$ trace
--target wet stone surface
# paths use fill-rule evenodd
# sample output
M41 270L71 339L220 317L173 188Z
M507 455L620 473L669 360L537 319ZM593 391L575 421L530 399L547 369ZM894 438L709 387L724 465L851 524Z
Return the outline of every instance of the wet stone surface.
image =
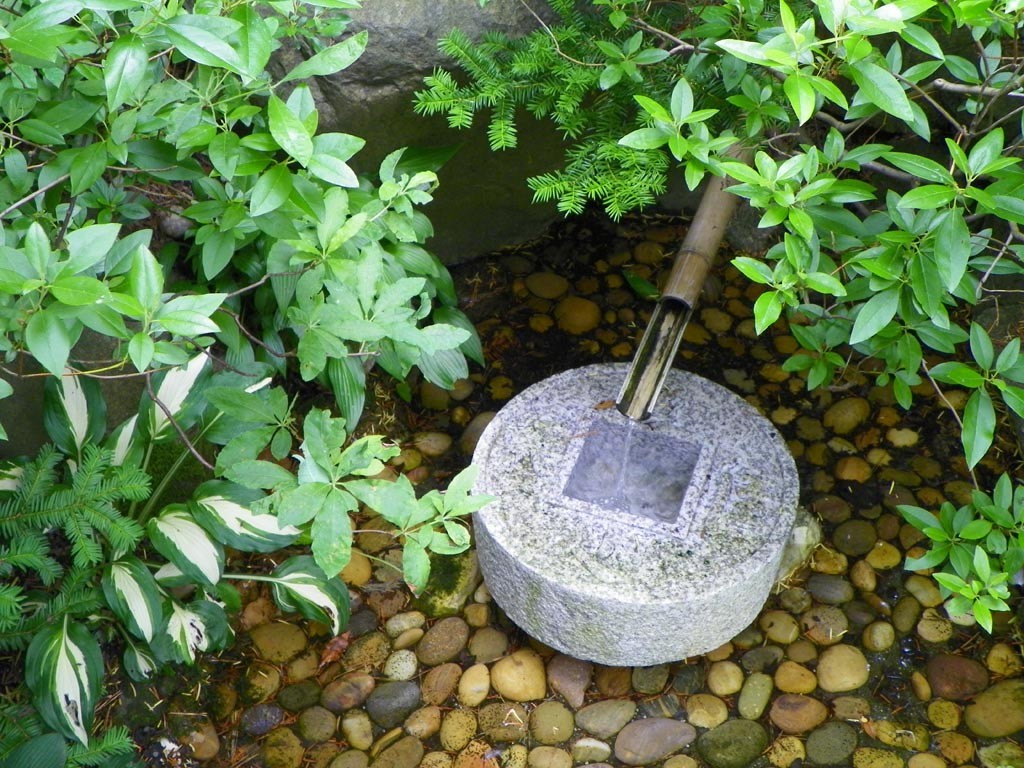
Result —
M353 599L353 619L340 647L320 626L278 614L260 589L245 593L247 624L232 657L208 666L209 679L195 696L196 711L206 706L213 729L194 728L205 766L228 768L571 768L575 765L652 765L667 768L825 768L930 768L1024 766L1024 660L1019 627L998 615L994 637L949 620L932 580L902 570L903 558L921 539L899 516L892 500L934 508L944 498L961 504L970 488L957 435L943 431L951 420L931 388L915 390L915 409L906 413L864 373L851 367L831 388L808 394L803 379L781 367L795 340L783 323L757 338L749 311L760 290L725 266L710 280L698 312L686 333L677 364L728 387L763 412L782 433L801 473L801 503L824 523L824 543L770 597L753 625L708 654L652 668L609 668L565 656L533 641L511 624L470 569L451 600L440 600L445 617L420 608L391 573L357 552L363 544L374 557L393 558L401 551L389 533L357 540L356 567L346 572ZM413 472L426 490L464 466L482 425L513 393L558 371L594 362L627 360L652 307L624 288L623 269L656 282L686 228L673 220L633 219L616 226L586 219L563 226L564 234L456 271L464 306L477 324L489 362L446 399L429 392L430 407L379 401L364 427L411 447L416 434L445 433L444 452L394 472ZM985 460L981 472L1002 471Z

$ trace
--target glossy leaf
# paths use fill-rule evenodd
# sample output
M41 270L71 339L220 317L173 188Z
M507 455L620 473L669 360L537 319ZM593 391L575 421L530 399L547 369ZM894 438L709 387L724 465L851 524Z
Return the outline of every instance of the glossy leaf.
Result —
M968 401L964 409L962 439L965 451L968 467L973 468L984 457L991 445L994 437L996 421L995 413L991 399L987 391L982 388L974 391Z
M293 68L280 82L283 83L295 80L304 80L318 76L331 75L348 67L362 55L368 40L368 32L362 31L320 52Z
M854 323L851 333L850 340L851 345L860 343L875 336L891 322L898 308L899 292L899 287L890 287L878 293L862 305Z
M109 48L103 63L103 71L108 111L112 113L119 107L139 96L146 78L148 63L148 57L145 45L137 36L129 34L119 37Z

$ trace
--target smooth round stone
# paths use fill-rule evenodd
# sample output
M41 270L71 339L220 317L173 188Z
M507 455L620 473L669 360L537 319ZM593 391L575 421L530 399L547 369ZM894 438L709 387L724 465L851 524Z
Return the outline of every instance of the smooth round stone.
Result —
M849 574L851 581L856 588L868 592L874 592L877 586L877 574L874 568L865 560L859 560L851 566Z
M921 614L922 608L920 603L911 595L905 595L897 602L892 611L892 622L894 626L900 634L905 634L911 631L915 626Z
M875 569L881 571L890 570L902 564L903 556L899 549L889 542L882 541L878 541L864 559Z
M473 603L465 607L463 614L467 623L470 627L478 629L487 626L490 620L490 608L487 604Z
M455 691L462 674L462 668L456 663L446 663L433 668L428 671L421 682L422 689L421 694L424 703L438 705L443 704Z
M313 680L305 680L284 687L279 692L276 701L281 707L291 712L297 712L319 703L321 695L321 687Z
M1011 741L1007 741L979 747L978 756L984 768L1019 768L1024 765L1024 748Z
M859 688L867 683L870 671L870 666L860 649L851 645L841 644L826 648L818 659L817 673L818 683L822 690L832 693L846 692Z
M384 683L376 687L365 702L366 709L372 720L377 724L386 729L392 728L400 724L416 709L422 705L419 685L415 682L409 681L395 681Z
M811 606L813 602L808 592L804 589L800 587L791 587L782 591L779 596L780 605L787 611L793 614L801 614L807 611Z
M749 650L753 648L761 646L764 641L764 635L755 627L751 626L745 628L733 637L731 642L737 648L743 650Z
M896 636L894 627L889 622L883 621L876 621L868 625L865 629L862 635L862 643L867 650L877 652L884 651L891 647L895 641Z
M374 740L373 725L368 715L363 710L353 710L345 714L342 719L341 728L343 734L351 747L361 750L368 750L372 745Z
M951 639L954 631L953 622L934 608L925 608L916 627L917 634L925 641L931 643L941 643Z
M403 726L407 733L421 740L425 740L430 738L439 731L442 720L442 711L437 705L429 705L414 711L406 720Z
M982 738L1002 738L1024 729L1024 678L1015 678L997 683L981 693L966 708L964 714L965 723L972 733Z
M969 658L952 654L940 654L929 659L926 666L926 675L934 695L939 698L955 701L967 700L983 691L989 683L989 673L981 663Z
M436 458L445 454L450 448L452 444L452 437L446 433L440 432L423 432L416 434L413 438L413 444L417 450L425 456L431 458Z
M474 416L466 426L462 434L459 439L458 446L460 451L463 455L470 456L472 455L481 436L486 427L491 423L497 414L495 411L485 411Z
M529 768L571 768L572 764L572 756L565 750L550 746L539 746L530 750L528 758L528 764Z
M202 717L192 724L181 736L181 744L191 749L191 756L198 762L208 762L217 756L220 750L220 741L216 729L211 721L206 717Z
M411 650L399 650L392 653L385 662L383 668L384 677L390 680L397 681L407 681L416 676L418 669L417 655Z
M834 495L826 494L815 499L811 506L813 513L826 522L837 525L849 519L852 513L852 509L850 503L840 497Z
M361 673L352 673L328 683L324 688L320 698L321 705L333 712L338 713L361 705L375 688L375 679L369 675Z
M795 618L788 612L773 609L762 614L759 620L759 626L771 642L787 645L796 640L800 635L800 627Z
M385 631L391 638L396 638L406 631L416 628L421 628L425 625L426 621L425 615L419 611L408 611L396 614L387 620L385 624Z
M450 710L443 718L440 728L439 736L442 747L449 751L459 751L466 747L477 732L478 721L476 715L470 710Z
M662 768L699 768L697 761L688 755L674 755L666 760ZM592 768L598 768L598 766L592 766ZM611 766L607 766L606 768L611 768Z
M907 768L947 768L947 763L938 755L926 752L912 755L907 762Z
M612 750L610 746L604 742L590 737L583 737L572 744L572 757L575 764L587 764L603 762L611 756Z
M800 734L810 731L822 723L828 717L828 710L822 702L808 696L796 694L783 694L773 701L769 714L771 722L786 734Z
M768 645L751 649L741 656L740 663L744 670L749 673L772 670L785 658L785 653L781 647L774 645Z
M540 744L551 745L564 743L572 737L575 727L573 714L563 703L556 701L546 701L536 707L531 714L529 727L531 736Z
M766 756L771 765L777 768L788 768L802 765L802 761L806 756L804 742L798 737L790 735L782 735L771 744L766 752Z
M855 557L865 555L871 551L877 540L877 535L874 525L867 520L855 519L850 519L838 525L832 536L832 543L839 551L848 556Z
M250 631L249 635L257 654L264 660L274 664L281 664L286 663L300 654L306 648L307 640L306 636L302 629L292 624L281 622L272 622L255 627Z
M424 749L419 740L412 736L405 736L381 751L372 762L374 768L417 768L424 755Z
M649 718L630 722L617 735L614 746L615 758L628 765L645 765L662 760L690 744L696 736L696 731L692 725L675 720L664 718Z
M475 664L463 672L458 684L458 700L463 706L472 708L481 704L490 691L490 672L486 664Z
M366 768L369 764L369 756L363 751L356 749L348 749L335 756L329 764L328 768Z
M847 765L858 743L858 735L856 730L846 723L836 720L832 720L823 724L811 732L807 737L805 746L808 760L815 765L828 766Z
M825 412L822 420L824 425L830 429L836 434L846 435L851 433L866 421L871 412L870 402L861 397L847 397L832 404Z
M813 573L807 581L807 589L816 600L823 603L834 605L838 605L851 601L854 596L854 589L852 584L846 579L840 576L822 573Z
M763 726L751 720L740 719L727 721L700 736L697 742L697 749L701 757L713 768L747 768L768 748L769 738Z
M355 639L350 645L343 658L343 665L347 671L354 671L369 672L380 667L390 654L392 649L389 638L381 632L370 632Z
M281 674L277 667L261 662L255 662L248 667L240 688L240 695L245 703L257 703L265 701L273 697L281 687Z
M260 754L265 768L299 768L304 754L304 748L298 736L290 729L286 727L279 727L269 733L261 745Z
M837 461L834 470L834 474L837 479L847 481L852 481L858 483L866 483L871 479L872 475L871 465L865 460L858 456L844 456Z
M871 711L871 703L867 700L861 697L855 696L839 696L831 700L832 711L836 719L852 722L856 722L869 718Z
M1019 675L1024 668L1024 657L1010 645L1004 642L1000 642L993 645L986 655L985 664L989 671L998 676L1009 677Z
M539 298L552 300L562 296L569 288L569 281L563 276L550 272L535 272L525 277L525 284L530 293Z
M642 717L658 717L679 718L683 713L683 709L680 703L678 695L673 693L667 693L661 695L652 697L642 701L639 707L639 715Z
M817 688L817 679L815 674L808 668L791 660L787 660L780 664L774 675L775 686L784 693L809 694Z
M460 617L454 616L440 620L428 629L416 649L416 655L420 662L428 666L434 666L451 661L464 649L469 638L469 625Z
M578 727L600 739L607 739L617 734L635 715L638 707L633 701L618 699L611 699L597 702L582 708L576 714L575 720Z
M914 670L911 675L910 681L912 690L916 698L920 701L927 701L931 699L932 695L931 687L927 680L926 676L919 670Z
M592 300L577 296L568 296L560 301L555 308L554 313L559 329L574 335L580 335L592 331L600 324L601 312L599 305Z
M815 552L813 557L810 562L811 568L818 574L829 575L833 576L843 574L848 570L848 559L846 555L840 552L824 547Z
M676 692L685 695L695 693L701 691L704 687L706 680L706 674L704 665L687 665L677 669L672 682L672 689Z
M414 648L422 638L426 632L421 628L417 627L408 629L396 637L393 642L392 646L394 650L405 650Z
M490 663L504 656L508 648L508 638L504 633L492 627L483 627L475 632L469 642L469 652L477 662Z
M917 723L901 723L890 720L879 720L874 722L874 738L886 745L917 751L922 751L928 749L930 744L930 735L927 728L923 724Z
M577 709L582 706L587 688L589 687L593 676L593 666L590 662L581 660L562 654L557 654L547 663L547 682L552 691L562 696L572 708Z
M529 649L522 649L497 661L491 669L491 684L495 691L504 698L514 701L529 701L545 699L546 694L546 673L542 659L537 653Z
M975 747L974 742L964 734L953 732L940 732L935 735L935 744L941 755L955 765L961 765L970 761L974 755Z
M320 743L325 742L333 738L338 725L337 716L325 708L318 706L313 706L303 711L298 717L297 728L299 736L307 743Z
M816 605L801 615L801 623L804 633L810 640L819 645L831 645L840 642L848 630L849 622L844 612L836 606L822 605Z
M687 719L692 725L702 728L713 728L725 722L728 717L728 708L724 701L716 696L709 694L696 694L689 697L686 702Z
M253 736L261 736L267 734L280 724L284 718L284 709L276 704L263 704L256 704L256 705L244 711L240 720L241 727L244 732Z
M712 664L708 672L707 681L708 688L715 694L719 696L729 696L738 692L743 687L744 675L742 668L734 662L728 661L720 661Z
M760 718L768 704L774 687L772 677L766 674L755 672L747 677L741 690L737 704L737 709L741 717L751 720L756 720Z
M953 702L940 699L929 702L927 709L928 720L936 727L942 730L954 730L960 725L962 712L960 706Z
M903 768L904 764L903 759L897 754L888 750L866 747L862 747L855 750L852 763L854 768Z
M818 655L818 649L809 639L801 638L788 646L786 654L787 658L792 661L803 664L817 659Z
M927 607L935 607L941 604L943 601L941 594L935 581L931 578L923 576L919 574L912 574L906 579L905 586L907 591L915 597L922 606Z
M529 716L526 710L521 704L496 702L491 704L487 704L478 711L479 729L490 742L512 742L521 740L526 736Z
M669 669L667 665L655 665L647 667L636 667L632 669L631 680L632 686L635 691L646 694L656 694L661 692L665 687L668 681Z

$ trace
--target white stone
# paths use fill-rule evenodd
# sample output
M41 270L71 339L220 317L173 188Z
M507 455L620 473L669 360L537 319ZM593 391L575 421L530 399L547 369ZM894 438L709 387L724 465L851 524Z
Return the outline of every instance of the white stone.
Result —
M489 591L508 616L533 637L574 657L616 666L653 665L700 654L720 646L755 620L773 584L794 521L799 483L794 463L775 427L749 404L725 388L686 372L671 371L651 418L630 428L660 456L666 450L693 455L692 473L677 507L662 519L622 508L644 504L657 484L644 474L617 476L618 455L601 456L613 500L610 504L579 500L564 493L587 437L603 427L626 427L626 417L600 405L615 398L629 366L604 364L568 371L535 384L511 400L484 431L473 458L481 470L474 489L498 499L477 513L475 528L479 558Z

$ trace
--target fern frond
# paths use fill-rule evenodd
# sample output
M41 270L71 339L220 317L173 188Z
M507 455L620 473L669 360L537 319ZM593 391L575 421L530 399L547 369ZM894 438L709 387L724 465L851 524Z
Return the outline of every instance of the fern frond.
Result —
M32 531L16 536L5 545L0 545L0 576L5 576L15 569L25 572L34 572L46 586L50 585L61 574L61 567L49 554L49 546L41 533Z
M66 768L76 768L80 766L100 766L109 761L114 757L130 754L135 747L127 728L123 726L114 726L99 734L95 734L88 746L76 744L69 746Z

